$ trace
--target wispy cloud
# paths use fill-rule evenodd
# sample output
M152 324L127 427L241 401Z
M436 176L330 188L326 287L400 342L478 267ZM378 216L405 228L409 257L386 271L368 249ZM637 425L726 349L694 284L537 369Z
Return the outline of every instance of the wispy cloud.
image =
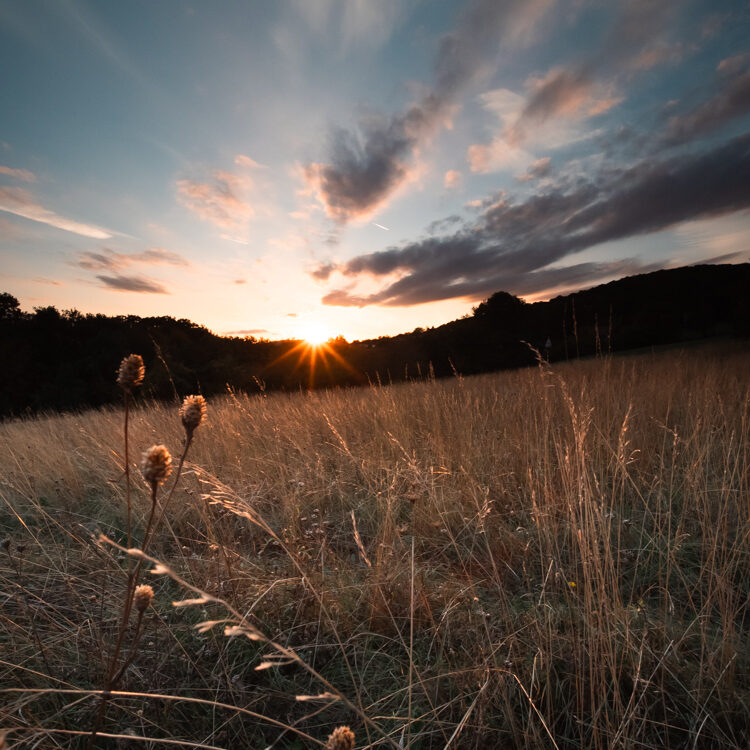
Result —
M460 171L456 170L447 170L444 176L443 184L445 189L449 190L458 188L462 182L462 175Z
M333 263L326 263L320 265L309 273L315 280L327 280L331 275L335 271L340 267Z
M654 2L650 0L632 0L621 5L622 9L597 47L577 64L553 68L543 75L530 77L528 84L530 91L524 106L515 121L506 131L505 136L511 144L517 145L529 138L529 133L555 116L572 117L599 115L622 100L613 93L612 83L629 71L646 69L671 58L663 36L678 5L674 1Z
M236 243L236 244L247 245L249 244L249 241L243 237L235 236L226 233L222 233L218 236L222 239Z
M86 251L79 254L75 265L87 270L97 271L102 270L108 270L112 271L136 264L154 265L163 264L177 266L188 266L188 261L177 253L160 248L152 248L139 253L122 253L103 247L100 251Z
M463 220L457 213L443 218L432 221L427 227L427 233L431 235L447 232L452 227L462 224Z
M657 232L690 220L722 216L750 208L747 176L750 172L750 134L701 152L660 161L647 160L628 168L604 168L593 177L563 178L538 193L519 202L502 195L484 208L477 221L449 235L431 238L354 258L337 267L324 266L316 270L319 278L328 278L335 271L353 279L361 275L385 279L394 275L399 278L372 294L358 294L346 288L334 290L322 298L325 304L359 306L374 304L402 306L458 297L478 299L500 289L525 294L542 291L554 283L573 283L573 278L590 280L637 267L637 261L626 259L615 262L569 266L555 266L571 254L610 241Z
M516 179L521 182L526 182L547 176L550 172L551 168L551 157L544 157L536 160L528 166L526 173L516 176Z
M63 217L37 203L34 197L25 189L10 187L0 187L0 210L12 214L82 236L98 239L108 239L112 237L111 232L95 225L87 224Z
M388 40L407 6L404 0L380 0L374 3L369 0L317 0L313 2L306 0L294 0L293 6L298 16L304 19L309 30L319 34L328 33L334 28L334 38L339 40L343 52L355 45L376 47Z
M32 182L36 181L36 176L31 171L24 169L18 169L0 165L0 174L21 180L27 182Z
M255 214L253 206L246 200L245 195L252 185L250 178L217 169L212 172L212 180L205 182L189 179L182 179L177 181L177 195L183 205L203 220L208 221L225 230L241 230Z
M65 0L60 6L63 12L67 14L73 26L88 43L100 54L101 58L111 64L113 68L137 84L144 91L151 95L155 101L164 101L165 93L156 88L153 77L146 75L128 54L120 44L117 37L109 32L108 28L100 19L98 9L90 8L78 0Z
M741 74L750 68L750 52L744 52L721 60L717 67L717 71L722 74L728 74L732 75L737 74Z
M95 277L104 287L119 291L158 294L170 294L162 282L140 274L123 274L122 269L134 266L145 266L164 265L184 267L189 265L187 260L177 253L161 248L154 247L138 253L121 253L108 248L102 248L98 251L87 251L79 253L72 265L90 271L96 272Z
M711 94L702 102L690 110L670 117L661 141L670 145L681 144L719 129L750 112L750 73L747 68L750 63L750 52L723 60L718 66L716 75L710 86Z
M132 262L136 262L150 264L164 264L180 266L185 266L189 265L188 261L176 252L169 251L163 248L154 247L140 253L131 254L128 256Z
M337 129L330 136L329 162L309 164L304 173L330 217L342 224L372 215L407 181L414 176L415 149L450 119L461 93L484 73L499 49L528 39L530 30L551 4L551 0L473 0L466 9L455 29L442 39L434 66L434 85L420 100L404 112L388 117L370 117L362 121L357 131Z
M159 282L142 276L132 276L116 275L112 276L102 275L97 275L96 278L106 287L119 291L143 293L169 294L168 290Z
M268 167L254 160L250 157L243 154L239 154L235 157L234 161L237 165L249 168L258 169L265 169Z
M497 119L498 125L489 143L472 144L467 151L467 158L471 171L475 173L486 173L496 171L517 171L527 168L535 159L533 151L543 148L547 151L558 149L593 137L597 132L581 127L577 120L549 120L539 125L531 132L527 133L526 141L522 144L509 135L524 109L525 101L523 96L507 89L501 88L486 92L479 98L485 109Z

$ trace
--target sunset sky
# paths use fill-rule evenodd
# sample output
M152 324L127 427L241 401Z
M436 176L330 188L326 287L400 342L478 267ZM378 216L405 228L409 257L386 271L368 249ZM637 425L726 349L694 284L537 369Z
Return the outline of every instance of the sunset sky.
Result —
M455 320L495 291L504 290L534 300L644 271L699 262L742 262L750 257L750 3L715 0L486 0L462 2L439 0L193 0L0 0L0 289L18 297L24 309L47 305L108 314L168 315L191 319L221 334L301 338L312 325L352 341Z

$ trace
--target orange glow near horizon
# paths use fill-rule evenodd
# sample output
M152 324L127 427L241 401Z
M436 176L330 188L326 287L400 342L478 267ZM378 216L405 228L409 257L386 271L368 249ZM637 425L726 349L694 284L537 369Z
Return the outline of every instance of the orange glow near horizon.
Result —
M299 332L299 337L312 347L319 347L332 338L334 338L333 332L323 324L315 321L309 321L302 325Z
M308 370L309 374L308 386L312 388L316 383L316 375L321 367L330 374L332 362L334 362L351 373L355 372L346 360L336 351L335 344L329 330L317 325L304 326L305 338L290 342L294 345L270 363L268 367L272 368L288 358L296 358L293 369L296 371L302 368Z

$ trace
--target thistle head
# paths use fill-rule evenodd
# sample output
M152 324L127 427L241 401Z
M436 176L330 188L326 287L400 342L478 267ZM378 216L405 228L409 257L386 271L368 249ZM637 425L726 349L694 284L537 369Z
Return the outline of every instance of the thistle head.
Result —
M137 611L142 613L146 610L153 600L154 594L153 588L149 585L146 584L137 586L134 592L133 601Z
M164 483L172 472L172 458L166 446L162 445L154 445L142 454L141 468L142 474L146 482L155 490L158 485Z
M205 420L207 408L206 402L203 396L199 395L190 395L185 398L180 409L180 416L188 438L191 438L196 428Z
M142 357L136 354L132 354L122 359L120 364L117 378L117 382L125 391L129 392L135 387L140 386L143 382L145 373L145 369Z
M326 750L354 750L355 736L351 729L347 726L338 726L329 737L326 746Z

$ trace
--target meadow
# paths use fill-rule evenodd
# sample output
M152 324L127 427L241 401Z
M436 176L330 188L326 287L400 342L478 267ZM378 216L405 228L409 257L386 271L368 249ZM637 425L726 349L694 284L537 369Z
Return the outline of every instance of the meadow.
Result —
M351 747L328 739L336 726L352 727L357 748L738 748L750 746L750 353L745 345L726 343L549 365L496 374L326 391L245 395L231 391L209 401L207 420L197 427L179 478L177 466L186 438L175 403L148 403L136 394L128 418L131 549L148 544L144 557L129 549L122 407L0 423L0 733L7 747L264 748ZM141 452L163 443L173 455L173 473L157 493L153 521L150 489L139 473ZM123 602L136 583L152 585L154 596L123 625ZM114 669L111 660L121 633L121 654Z

